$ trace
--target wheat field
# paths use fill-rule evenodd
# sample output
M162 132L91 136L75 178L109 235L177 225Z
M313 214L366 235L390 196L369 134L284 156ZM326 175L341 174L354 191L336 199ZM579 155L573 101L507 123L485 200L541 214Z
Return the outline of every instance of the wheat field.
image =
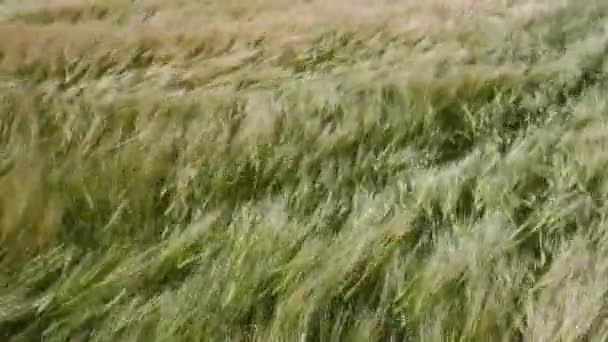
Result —
M138 0L0 0L0 341L608 341L608 50L608 2L599 0L373 0Z

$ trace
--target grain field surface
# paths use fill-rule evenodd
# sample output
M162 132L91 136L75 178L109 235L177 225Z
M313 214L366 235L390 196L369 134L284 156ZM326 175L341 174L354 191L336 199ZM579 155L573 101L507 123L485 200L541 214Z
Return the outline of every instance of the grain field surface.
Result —
M608 333L608 0L155 0L0 0L0 341L142 341L531 341L607 341Z

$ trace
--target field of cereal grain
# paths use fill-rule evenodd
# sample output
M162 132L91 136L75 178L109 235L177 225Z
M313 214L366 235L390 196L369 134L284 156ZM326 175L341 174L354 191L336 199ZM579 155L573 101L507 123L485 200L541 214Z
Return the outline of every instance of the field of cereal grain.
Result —
M608 339L608 96L608 2L597 0L306 0L138 0L0 0L0 341L600 341Z

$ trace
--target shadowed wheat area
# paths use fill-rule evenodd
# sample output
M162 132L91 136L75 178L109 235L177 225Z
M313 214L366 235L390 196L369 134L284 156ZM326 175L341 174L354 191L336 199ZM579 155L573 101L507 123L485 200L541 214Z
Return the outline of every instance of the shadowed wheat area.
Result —
M223 0L109 0L4 0L0 2L0 340L5 341L605 341L608 337L608 106L608 2L565 0L378 0Z

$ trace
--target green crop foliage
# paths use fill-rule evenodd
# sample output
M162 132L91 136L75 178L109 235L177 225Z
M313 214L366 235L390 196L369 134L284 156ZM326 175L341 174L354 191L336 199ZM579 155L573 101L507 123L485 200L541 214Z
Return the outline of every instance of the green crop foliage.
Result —
M194 1L28 1L0 0L0 340L13 341L608 341L608 97L608 2L564 0L356 1Z

